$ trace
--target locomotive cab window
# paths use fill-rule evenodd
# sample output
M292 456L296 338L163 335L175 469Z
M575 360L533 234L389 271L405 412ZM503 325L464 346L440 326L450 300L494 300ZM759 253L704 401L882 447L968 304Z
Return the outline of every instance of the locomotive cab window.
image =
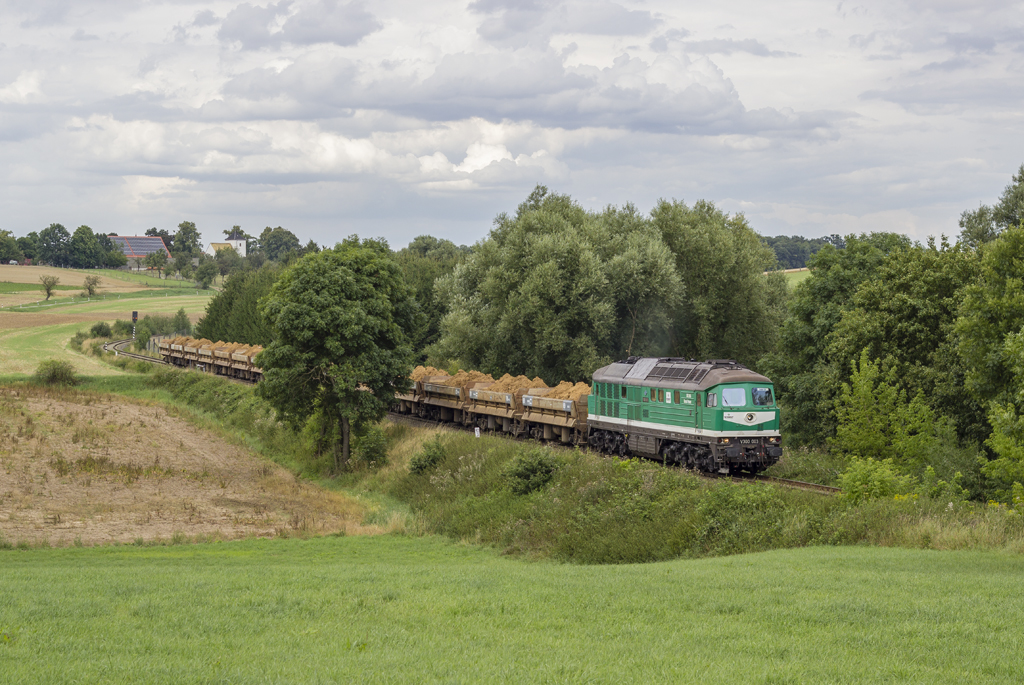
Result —
M773 402L772 392L770 388L752 388L752 403L756 406L770 406Z
M707 407L717 407L717 393L708 393L707 400Z
M724 388L722 391L722 398L723 406L736 407L741 407L746 405L746 394L744 388Z

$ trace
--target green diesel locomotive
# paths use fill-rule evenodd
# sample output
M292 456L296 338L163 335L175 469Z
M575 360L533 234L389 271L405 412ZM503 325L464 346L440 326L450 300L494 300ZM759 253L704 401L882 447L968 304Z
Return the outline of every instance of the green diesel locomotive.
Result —
M732 360L714 360L699 362L678 358L630 358L596 370L588 403L588 443L595 449L621 456L641 456L706 472L729 473L743 472L756 473L776 463L781 456L779 414L771 381Z

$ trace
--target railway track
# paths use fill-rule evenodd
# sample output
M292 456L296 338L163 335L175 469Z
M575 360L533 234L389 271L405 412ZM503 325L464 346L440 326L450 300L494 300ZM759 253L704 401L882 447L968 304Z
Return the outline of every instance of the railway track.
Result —
M722 476L697 472L700 476L712 479L728 478L735 482L749 482L754 481L768 483L785 487L832 495L840 493L840 488L831 486L760 475L750 476ZM432 421L395 413L389 413L388 418L393 422L418 427L434 428L440 426L469 431L473 428L454 424L442 424ZM589 452L591 451L588 446L576 446L557 443L548 443L547 446L554 449L567 450L577 447ZM496 432L487 434L509 438L515 440L515 436L508 436Z
M168 365L164 360L124 351L123 348L132 342L132 339L125 339L123 340L113 341L103 344L103 350L106 352L114 351L119 356L126 356L131 358L156 364Z

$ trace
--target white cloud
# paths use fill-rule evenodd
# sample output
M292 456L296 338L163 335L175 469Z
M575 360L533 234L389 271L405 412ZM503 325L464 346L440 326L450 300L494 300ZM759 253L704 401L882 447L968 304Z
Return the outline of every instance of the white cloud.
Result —
M41 94L40 86L42 77L42 73L38 71L25 71L20 73L15 81L0 89L0 103L21 104L27 103L34 99L33 96Z

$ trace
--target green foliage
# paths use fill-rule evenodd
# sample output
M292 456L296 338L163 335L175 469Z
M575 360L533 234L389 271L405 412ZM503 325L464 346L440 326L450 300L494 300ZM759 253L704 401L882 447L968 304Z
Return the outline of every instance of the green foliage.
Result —
M84 279L83 286L84 293L88 296L91 297L96 295L100 281L99 277L95 275L89 275Z
M981 402L986 403L994 401L1004 403L1011 400L1014 392L1013 369L1015 345L1009 335L1020 333L1024 328L1024 226L1008 228L983 251L979 281L965 289L956 330L960 340L959 351L967 365L964 385Z
M1010 184L1006 186L996 206L980 205L978 209L973 211L963 211L959 224L961 228L960 241L968 247L976 249L995 240L1005 229L1020 226L1024 218L1024 163L1013 176Z
M441 436L437 434L434 438L424 443L421 450L411 457L409 463L409 471L413 474L420 475L428 472L434 469L446 456L446 448Z
M422 313L416 332L411 336L414 349L421 350L439 340L441 320L448 310L448 303L435 295L435 284L441 279L451 274L458 265L462 263L471 252L470 248L456 245L450 241L423 235L415 238L409 245L395 253L395 258L401 269L405 280L417 302Z
M155 334L143 319L136 327L136 336L133 344L137 352L145 350L151 337Z
M89 334L83 331L79 331L70 339L69 344L73 349L80 350L82 349L82 345L87 338L88 340Z
M56 288L59 282L59 277L50 275L39 276L45 296L45 300L49 300Z
M941 480L933 468L929 465L922 476L918 491L921 495L932 499L960 503L966 502L971 494L962 486L963 476L960 472L956 472L950 481Z
M126 320L116 319L111 329L113 337L120 339L124 339L130 337L132 334L132 330L133 326L131 320Z
M71 237L69 245L69 253L70 265L75 268L91 268L101 265L103 255L97 237L89 226L83 225L76 229Z
M43 385L54 386L73 386L80 382L74 367L70 362L62 360L51 359L42 361L38 366L34 376L36 383Z
M70 265L71 261L70 249L71 235L62 224L52 224L38 233L38 257L41 262L57 266L65 266Z
M110 324L102 321L94 324L90 330L90 335L93 337L101 337L108 338L112 336L112 330Z
M853 298L861 284L874 279L889 253L910 246L909 238L896 234L874 233L870 235L846 236L843 250L827 245L808 261L812 274L796 286L789 302L789 312L780 330L777 350L763 358L759 367L774 381L782 408L783 432L793 443L823 445L835 432L835 400L848 373L851 357L834 357L829 354L832 334L846 311L853 307Z
M546 449L536 448L519 455L509 462L505 470L504 475L513 494L518 495L527 495L549 484L560 465L559 461Z
M417 306L405 285L384 240L359 240L354 235L331 250L305 255L282 273L260 305L261 314L274 325L274 338L256 360L265 373L256 391L276 408L283 419L299 427L317 412L339 427L340 445L335 442L335 468L339 469L349 459L350 423L363 424L379 421L393 402L396 390L407 386L413 356L406 333L413 324Z
M800 236L777 236L773 237L762 237L762 241L774 251L779 267L783 269L797 269L806 267L807 260L826 245L841 241L840 236L832 236L828 238L818 238L810 239Z
M432 359L458 359L471 368L496 373L519 373L551 379L584 380L600 365L629 354L658 354L669 350L672 310L679 302L683 286L673 266L673 257L650 222L629 205L620 210L610 207L600 214L588 213L567 196L551 194L539 185L513 216L499 214L489 237L449 276L439 280L435 297L450 306L442 321L440 341L428 351Z
M830 365L848 364L866 349L873 360L884 359L899 380L898 385L912 397L923 392L933 410L953 420L960 438L979 443L988 433L983 406L963 391L965 368L957 353L954 325L965 287L975 281L979 266L977 254L958 245L950 249L944 240L938 248L932 240L927 245L896 249L886 256L874 276L861 283L827 339L826 356Z
M0 265L7 265L11 260L21 262L26 256L18 241L10 231L6 230L0 229Z
M784 318L788 293L784 277L778 273L764 273L777 265L774 253L750 227L742 214L730 216L707 201L698 201L690 208L682 202L661 200L651 213L651 220L674 257L678 277L686 288L680 308L672 312L674 337L671 348L675 355L701 359L720 358L734 359L754 367L760 358L775 348L779 326Z
M273 339L273 329L269 320L262 315L258 306L259 300L267 295L281 273L281 266L269 263L258 269L251 269L234 272L228 277L223 289L209 301L204 315L196 325L196 335L212 340L220 340L267 346Z
M188 221L183 221L178 225L178 229L174 236L172 242L175 255L181 254L194 257L202 253L200 235L194 222Z
M219 273L219 269L215 260L211 259L207 259L200 262L194 273L194 277L198 285L203 289L208 289L216 277Z
M170 325L172 330L168 333L177 333L185 335L192 335L192 324L184 308L180 308L171 321Z
M910 476L902 475L894 464L892 459L876 460L872 458L863 459L854 457L851 461L849 468L839 477L839 484L844 497L855 504L871 499L888 498L913 492L915 485L914 479Z
M836 449L846 454L879 459L894 459L906 470L921 470L944 444L955 444L956 437L947 420L935 415L920 392L908 402L906 391L898 388L895 371L891 366L884 375L879 364L871 360L866 349L861 354L859 364L854 364L850 384L844 383L836 408L837 423L836 436L828 441Z
M167 267L168 261L167 254L161 250L157 250L146 256L143 263L148 267L158 270L158 275L162 273L163 269Z
M225 277L229 274L242 268L243 260L236 250L230 247L218 249L214 258L221 276Z
M378 425L374 424L369 426L355 439L355 459L373 468L377 468L387 463L388 440L384 430Z
M281 227L272 228L268 226L261 233L258 240L260 249L269 260L279 262L287 261L288 254L300 250L301 245L297 237L291 232Z

